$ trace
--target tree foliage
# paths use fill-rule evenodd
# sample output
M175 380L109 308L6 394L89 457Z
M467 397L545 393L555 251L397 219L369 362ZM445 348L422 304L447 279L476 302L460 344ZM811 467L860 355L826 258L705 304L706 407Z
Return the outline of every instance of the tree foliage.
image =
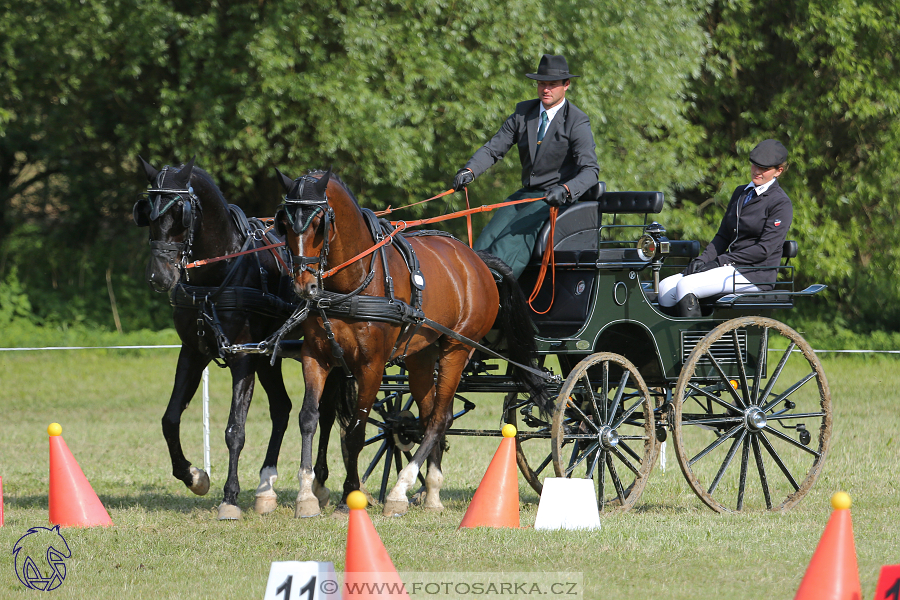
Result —
M108 276L127 329L167 323L165 300L150 295L142 281L146 233L130 224L131 204L144 183L134 160L138 152L157 166L197 156L198 164L214 175L227 197L253 215L273 215L281 193L272 166L295 176L309 169L333 166L366 206L400 206L444 190L461 164L494 133L516 102L537 94L524 73L534 71L541 53L564 53L578 75L570 97L592 117L604 178L612 188L671 188L696 182L698 173L679 158L690 153L698 131L683 117L682 89L699 67L705 38L695 19L703 4L674 0L654 0L626 8L615 2L578 1L564 4L517 0L407 1L301 0L226 1L90 0L27 3L3 1L0 28L0 277L16 265L36 313L43 319L111 324ZM513 155L472 186L473 204L492 202L518 186L517 160ZM465 199L458 194L407 215L435 214L460 208Z
M110 300L114 291L125 329L168 324L166 300L149 292L143 281L147 234L130 223L131 204L145 182L135 163L138 152L157 166L197 157L198 164L214 175L227 198L259 217L273 214L281 193L272 167L292 175L332 165L367 207L401 206L445 190L457 169L496 131L516 102L536 95L528 78L543 53L564 54L576 75L568 96L591 117L603 179L610 189L661 189L673 203L661 217L671 236L710 240L733 187L748 180L746 154L758 140L776 136L791 150L791 167L782 180L795 205L793 236L801 242L800 273L805 282L816 280L829 284L829 296L811 306L856 323L898 328L900 254L884 236L899 216L890 196L898 181L900 75L893 49L898 47L898 6L869 0L802 0L789 4L743 0L650 0L641 3L577 0L564 3L530 0L317 1L49 0L40 3L0 1L0 281L16 274L38 319L112 325ZM515 151L470 187L472 204L494 203L519 185ZM401 214L413 218L462 208L466 199L458 193ZM448 223L448 228L461 235L465 224Z

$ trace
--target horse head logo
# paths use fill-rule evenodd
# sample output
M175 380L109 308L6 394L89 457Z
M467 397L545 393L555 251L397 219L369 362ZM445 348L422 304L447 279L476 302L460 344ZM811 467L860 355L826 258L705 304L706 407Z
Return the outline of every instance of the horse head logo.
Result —
M65 539L59 531L59 524L51 529L43 527L36 527L32 528L16 542L12 551L14 558L16 574L21 583L31 589L43 591L50 591L60 587L66 576L66 570L65 559L71 558L71 552Z

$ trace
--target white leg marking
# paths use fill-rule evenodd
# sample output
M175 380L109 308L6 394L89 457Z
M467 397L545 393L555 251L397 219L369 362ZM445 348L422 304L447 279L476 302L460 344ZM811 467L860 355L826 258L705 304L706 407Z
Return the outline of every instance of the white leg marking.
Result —
M404 514L408 511L409 505L407 494L408 490L415 481L419 471L419 465L413 460L400 472L397 482L386 499L383 511L384 516L400 516Z
M300 485L300 489L296 500L295 513L295 518L318 516L321 512L319 502L314 493L313 488L315 478L312 469L305 470L301 468L298 473L298 480Z
M255 511L259 514L267 514L273 511L277 508L277 495L274 489L274 484L278 476L276 467L266 467L260 471L260 483L256 492Z
M444 509L439 496L444 479L443 475L439 467L434 464L430 464L428 470L426 477L426 493L425 508L429 510L442 510Z

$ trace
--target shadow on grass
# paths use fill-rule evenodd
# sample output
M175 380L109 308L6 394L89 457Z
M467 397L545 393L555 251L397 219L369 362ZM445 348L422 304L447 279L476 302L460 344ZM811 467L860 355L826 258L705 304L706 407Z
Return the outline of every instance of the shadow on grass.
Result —
M221 492L215 494L211 492L205 496L197 496L190 493L182 494L165 491L160 491L150 486L143 486L141 490L133 494L118 495L114 494L97 494L101 502L107 509L122 510L132 508L142 508L149 511L169 511L187 513L215 508L221 501ZM49 497L45 494L39 495L18 495L4 498L7 510L24 509L49 510ZM240 496L240 501L245 500L243 492Z

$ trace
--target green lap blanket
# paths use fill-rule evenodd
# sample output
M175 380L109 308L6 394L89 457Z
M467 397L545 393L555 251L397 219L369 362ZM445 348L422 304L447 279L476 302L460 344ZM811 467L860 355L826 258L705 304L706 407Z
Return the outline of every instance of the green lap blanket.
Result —
M504 261L512 270L517 279L528 263L538 236L543 226L549 219L549 207L543 200L535 202L506 206L497 210L493 217L483 230L474 244L474 249L487 251ZM539 198L546 195L545 191L520 189L505 200L512 201L528 198Z

